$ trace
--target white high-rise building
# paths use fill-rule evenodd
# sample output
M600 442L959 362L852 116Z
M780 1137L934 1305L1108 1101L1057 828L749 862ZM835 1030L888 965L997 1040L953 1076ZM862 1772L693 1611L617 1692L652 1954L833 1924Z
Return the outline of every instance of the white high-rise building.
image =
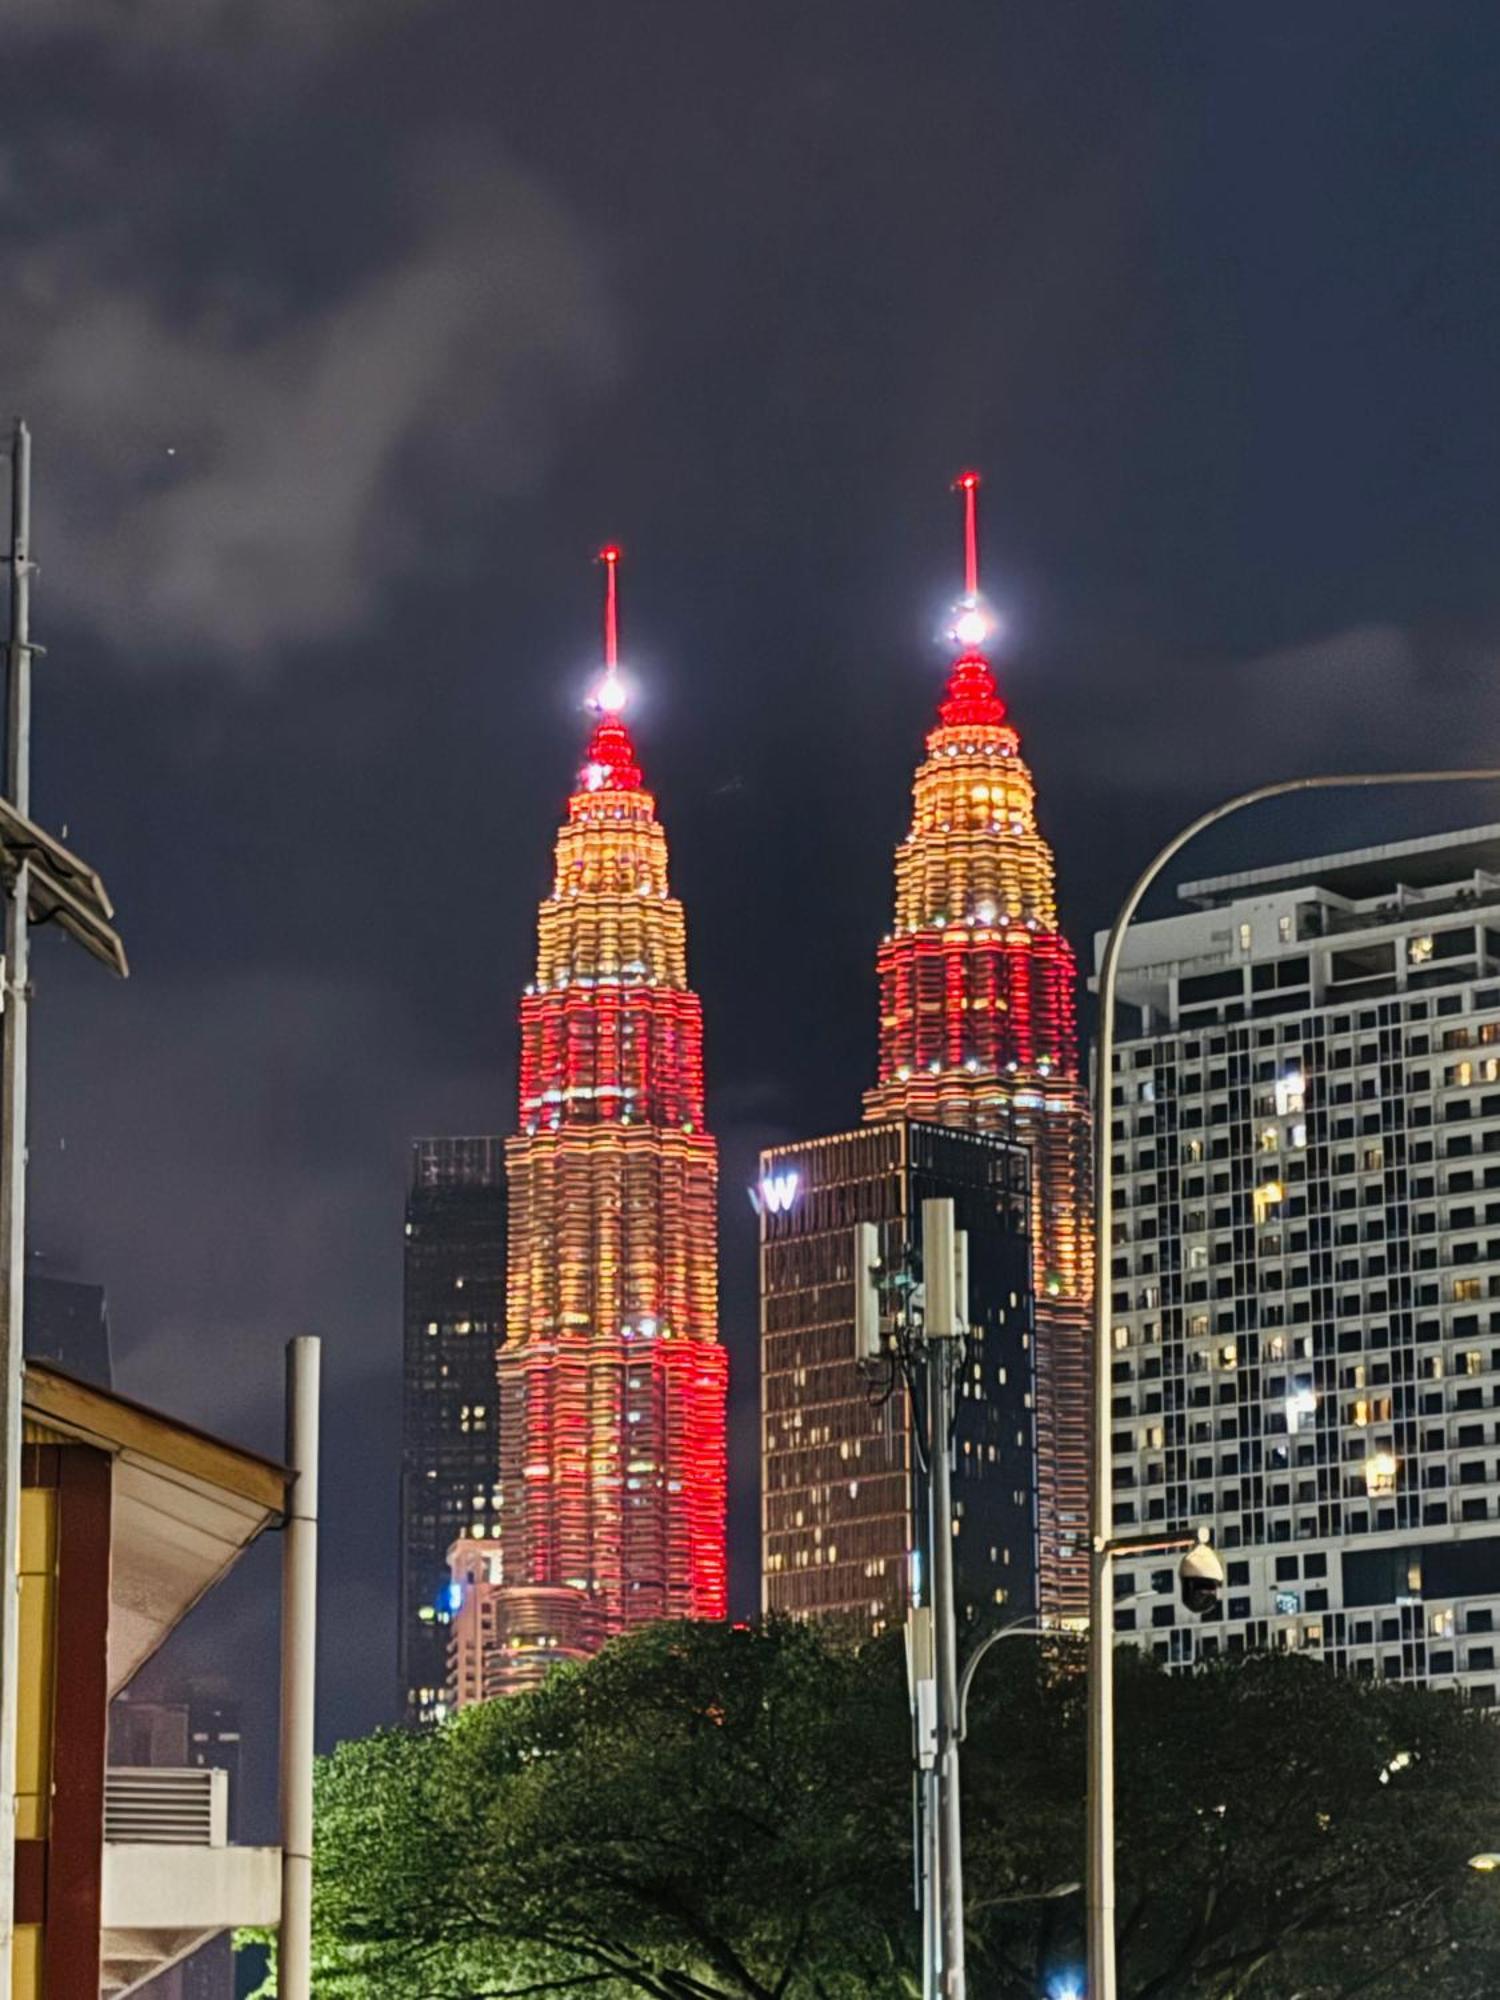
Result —
M1484 1704L1495 1701L1500 1577L1500 824L1182 885L1183 914L1138 925L1128 937L1119 997L1140 1011L1134 1037L1126 1014L1112 1086L1114 1241L1100 1247L1101 1279L1112 1287L1114 1510L1119 1531L1208 1526L1227 1569L1222 1618L1201 1624L1179 1606L1170 1559L1117 1566L1115 1625L1169 1664L1268 1645L1309 1650L1357 1674L1462 1687Z

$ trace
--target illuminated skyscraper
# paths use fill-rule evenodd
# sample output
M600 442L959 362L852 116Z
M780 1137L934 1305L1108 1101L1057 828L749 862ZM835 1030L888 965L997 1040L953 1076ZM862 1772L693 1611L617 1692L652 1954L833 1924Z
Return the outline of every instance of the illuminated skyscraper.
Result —
M1090 1292L1092 1279L1088 1097L1079 1067L1075 955L1058 928L1053 853L1037 828L1033 782L983 648L994 626L977 586L976 474L959 481L965 499L966 587L951 629L958 651L915 784L912 828L897 850L895 921L878 954L881 1014L878 1083L865 1098L866 1118L879 1122L904 1118L1012 1136L1031 1151L1040 1603L1045 1613L1069 1617L1086 1614Z
M716 1144L704 1129L701 1006L687 984L683 910L668 890L666 841L624 720L616 632L617 551L607 548L606 661L593 704L597 720L557 844L554 887L540 908L537 974L521 1003L520 1134L506 1144L510 1205L506 1342L500 1357L503 1588L495 1608L501 1692L534 1685L559 1658L586 1655L619 1631L654 1619L726 1615L726 1355L717 1338Z

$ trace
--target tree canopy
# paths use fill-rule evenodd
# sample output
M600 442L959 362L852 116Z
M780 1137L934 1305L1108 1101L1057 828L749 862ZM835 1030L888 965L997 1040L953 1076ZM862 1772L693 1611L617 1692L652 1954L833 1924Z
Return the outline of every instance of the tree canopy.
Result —
M473 2000L569 1993L601 2000L904 2000L921 1992L917 1926L912 1903L910 1738L899 1640L850 1649L807 1627L776 1623L750 1629L667 1624L633 1634L527 1696L470 1708L427 1735L390 1731L341 1746L318 1770L315 1989L329 2000ZM1295 1656L1258 1657L1170 1677L1127 1649L1118 1661L1119 1931L1125 2000L1466 2000L1500 1988L1500 1880L1468 1869L1469 1856L1500 1846L1500 1736L1483 1714L1446 1695L1349 1679ZM1036 2000L1082 1980L1083 1688L1077 1656L1020 1640L997 1647L977 1678L963 1766L970 1989L976 2000Z

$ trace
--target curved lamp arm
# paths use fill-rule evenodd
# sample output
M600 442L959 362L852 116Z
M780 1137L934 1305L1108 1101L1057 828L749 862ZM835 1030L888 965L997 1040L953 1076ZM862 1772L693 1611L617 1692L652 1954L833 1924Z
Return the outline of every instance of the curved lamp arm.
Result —
M1048 1629L1036 1624L1034 1614L1027 1613L994 1630L978 1643L962 1670L958 1688L958 1710L956 1738L961 1745L967 1734L967 1705L970 1687L979 1664L992 1647L1002 1640L1013 1637L1035 1637L1048 1636Z

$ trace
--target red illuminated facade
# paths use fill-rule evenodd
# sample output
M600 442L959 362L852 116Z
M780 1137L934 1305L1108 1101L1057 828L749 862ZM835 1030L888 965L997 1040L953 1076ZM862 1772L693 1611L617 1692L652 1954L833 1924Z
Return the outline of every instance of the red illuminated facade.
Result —
M536 977L521 1002L520 1133L506 1144L510 1208L506 1340L499 1359L502 1519L494 1691L534 1686L557 1661L589 1653L621 1630L655 1619L726 1616L726 1356L717 1334L716 1145L704 1128L701 1002L687 985L683 908L669 893L666 840L625 723L615 635L616 550L607 550L606 668L594 701L596 723L557 844L553 890L540 907Z
M1065 1620L1086 1615L1090 1316L1092 1275L1088 1096L1079 1065L1075 956L1058 926L1053 853L1037 827L1033 781L983 649L991 624L978 593L975 524L976 475L964 475L967 587L952 627L959 650L915 782L912 827L897 850L895 920L878 954L881 1017L878 1082L864 1100L868 1120L906 1118L1004 1134L1026 1143L1032 1154L1039 1593L1043 1613Z

